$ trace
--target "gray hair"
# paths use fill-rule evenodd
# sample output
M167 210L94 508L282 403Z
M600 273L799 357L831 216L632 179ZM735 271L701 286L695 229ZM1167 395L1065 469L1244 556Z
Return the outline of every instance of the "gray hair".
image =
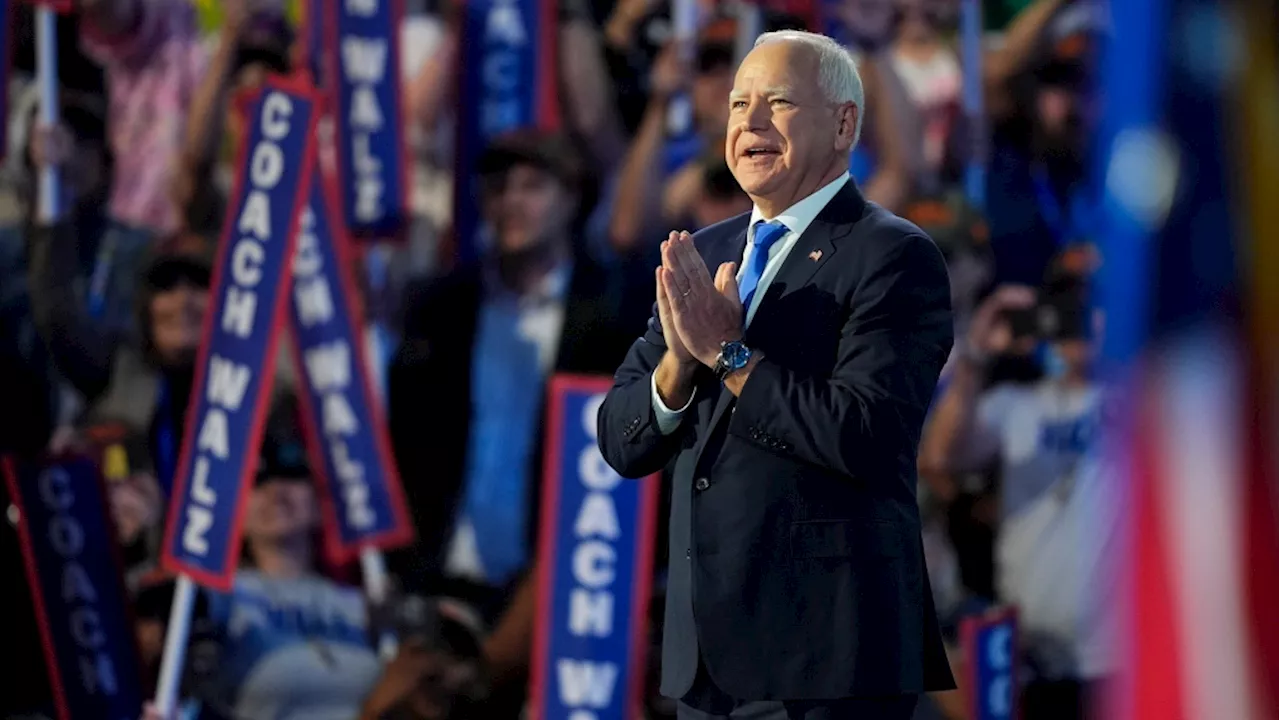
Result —
M829 102L838 105L848 103L855 105L858 110L854 138L855 146L859 140L863 123L864 93L863 84L855 61L851 53L830 36L798 30L782 30L763 33L756 39L754 47L781 42L791 42L800 44L812 50L817 56L819 68L818 81L821 89Z

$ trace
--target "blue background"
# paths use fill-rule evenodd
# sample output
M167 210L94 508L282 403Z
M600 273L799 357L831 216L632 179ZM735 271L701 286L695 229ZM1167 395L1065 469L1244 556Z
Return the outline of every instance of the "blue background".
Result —
M114 552L116 540L107 520L106 504L93 462L85 458L74 458L45 464L34 462L14 463L18 490L21 496L22 519L30 536L44 602L68 707L72 718L99 718L105 720L134 720L140 716L143 696L140 674L141 666L134 640L134 630L126 609L124 584ZM75 517L84 533L84 547L76 558L97 593L97 602L89 603L76 598L69 603L63 600L63 559L49 543L49 525L54 515L40 498L39 479L45 470L57 466L68 474L67 488L74 498L69 508L59 513ZM73 609L88 606L96 608L105 642L98 652L111 657L117 687L115 695L90 694L81 681L80 651L71 635L70 617ZM94 657L86 651L84 657Z
M377 433L384 430L376 424L368 385L357 361L364 348L350 312L340 273L344 271L337 253L322 181L317 167L311 187L310 202L315 220L312 228L322 266L317 274L328 284L334 304L334 313L329 321L305 327L297 318L296 304L290 300L290 317L301 361L307 349L343 339L351 350L351 382L344 393L360 427L356 435L344 435L350 459L363 464L365 482L369 489L369 506L378 516L374 526L363 531L346 524L346 502L322 431L321 412L323 396L312 389L304 364L301 373L309 399L310 421L321 445L319 454L323 457L328 491L337 510L339 535L344 546L396 530L390 483L394 483L378 452Z
M311 121L316 109L311 100L268 86L249 108L248 117L253 118L247 137L250 151L245 158L239 197L233 198L231 214L216 270L220 285L214 289L209 311L213 326L199 360L203 384L192 389L190 414L183 441L183 465L178 469L182 481L181 493L171 507L169 544L164 551L185 569L191 569L221 576L225 568L228 580L235 568L241 538L231 536L240 501L243 479L256 470L262 434L250 435L258 406L265 405L272 382L275 357L267 357L268 341L281 329L273 326L277 305L286 300L291 229L295 226L295 203L301 183L311 179L303 174L313 138ZM221 319L231 278L231 249L240 237L235 227L252 183L247 173L253 150L262 139L260 117L264 98L275 91L289 96L293 103L289 134L279 143L285 158L281 179L269 193L271 238L263 243L262 280L252 289L258 294L251 335L244 339L222 331ZM210 457L209 487L217 494L213 525L208 531L209 552L203 557L186 553L181 544L191 497L191 475L196 457L195 440L209 408L206 389L209 378L209 361L214 354L254 368L240 410L228 413L229 457L225 462Z
M408 161L401 138L403 124L401 119L399 39L396 26L393 22L391 0L379 0L377 12L372 18L346 13L343 0L331 0L337 20L338 43L332 50L336 59L336 94L338 105L335 114L342 170L341 177L344 218L348 229L355 234L383 239L395 235L406 222L404 203L405 191L402 164ZM374 222L357 223L355 212L356 204L353 131L349 128L349 110L355 85L347 79L343 69L340 48L344 37L385 38L388 42L385 73L382 82L372 86L383 117L383 128L376 132L369 132L369 154L380 161L383 186L382 203L384 215Z
M569 390L564 392L560 460L557 476L545 480L559 483L559 500L555 522L555 549L550 607L555 617L539 617L539 622L550 623L542 705L536 716L548 720L568 717L575 708L562 706L556 664L560 658L612 662L619 667L611 704L594 712L599 720L629 718L627 707L631 674L645 669L633 667L633 602L637 580L636 547L640 525L641 493L647 481L621 479L611 492L619 520L620 536L616 541L597 538L611 545L616 552L615 579L606 589L614 595L614 612L611 637L602 638L591 635L580 637L569 632L570 593L577 585L573 575L572 558L579 541L573 527L589 489L578 476L579 455L587 446L597 453L596 440L585 432L582 425L583 412L589 400L599 393Z

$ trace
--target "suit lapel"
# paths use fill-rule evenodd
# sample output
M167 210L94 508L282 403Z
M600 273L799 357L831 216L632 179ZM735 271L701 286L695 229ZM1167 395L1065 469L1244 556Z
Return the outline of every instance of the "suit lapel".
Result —
M851 179L828 204L798 239L769 285L746 333L745 341L749 347L762 330L763 322L771 308L777 306L780 299L806 285L819 268L836 254L838 241L851 232L853 225L864 212L865 201ZM706 429L702 432L696 457L700 457L707 442L735 399L732 393L718 385L719 394ZM737 249L738 255L733 260L739 259L745 245L746 233L744 228ZM713 274L715 267L708 264Z
M748 345L750 345L751 329L759 329L763 327L761 320L779 305L779 300L807 285L812 276L837 253L839 241L852 230L853 225L863 212L866 202L851 179L823 209L798 239L769 285L748 331Z

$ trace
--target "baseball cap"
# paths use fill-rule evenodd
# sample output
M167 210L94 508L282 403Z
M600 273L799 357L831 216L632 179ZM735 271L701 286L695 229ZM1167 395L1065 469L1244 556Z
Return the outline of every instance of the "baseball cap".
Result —
M508 132L494 139L482 154L477 164L478 173L484 177L505 173L516 165L524 164L539 168L549 173L573 190L580 191L584 178L584 168L581 162L581 154L568 137L561 133L529 128Z

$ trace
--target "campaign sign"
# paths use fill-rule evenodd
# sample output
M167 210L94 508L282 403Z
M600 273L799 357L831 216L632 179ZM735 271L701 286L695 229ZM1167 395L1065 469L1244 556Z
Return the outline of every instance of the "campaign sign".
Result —
M100 718L104 720L135 720L140 714L144 697L132 618L126 602L126 590L116 549L116 540L101 482L94 464L89 458L68 456L45 462L4 459L4 476L19 514L18 535L50 677L59 719Z
M480 255L478 232L481 189L475 170L483 151L498 134L533 125L549 130L558 127L556 41L558 5L555 0L469 0L461 5L463 20L458 62L458 137L456 145L456 166L454 222L457 262L467 263Z
M538 609L530 693L536 720L630 720L639 701L645 670L647 611L651 589L658 482L657 475L638 481L622 479L606 462L597 447L596 432L598 412L612 379L558 375L551 380L539 545Z
M961 640L967 663L967 697L971 710L970 717L976 720L1010 720L1017 717L1018 622L1016 608L1006 608L986 615L963 619L961 627Z
M350 249L345 235L333 212L337 192L316 166L308 206L303 212L292 266L291 323L296 357L303 386L300 395L312 464L322 480L327 502L322 503L329 520L324 525L327 547L333 557L341 561L351 559L364 547L395 547L412 541L412 534L399 477L390 452L384 420L370 381L354 300L355 290Z
M336 102L336 133L344 218L348 230L358 236L382 239L397 236L407 222L409 156L405 149L398 34L403 15L402 0L327 0L324 24L329 40L331 91Z
M229 589L239 555L244 488L256 472L279 336L287 311L288 270L301 209L306 202L315 158L315 139L320 100L313 88L274 76L246 107L247 131L213 275L211 296L170 506L161 561L166 570L186 574L201 584L224 591Z

